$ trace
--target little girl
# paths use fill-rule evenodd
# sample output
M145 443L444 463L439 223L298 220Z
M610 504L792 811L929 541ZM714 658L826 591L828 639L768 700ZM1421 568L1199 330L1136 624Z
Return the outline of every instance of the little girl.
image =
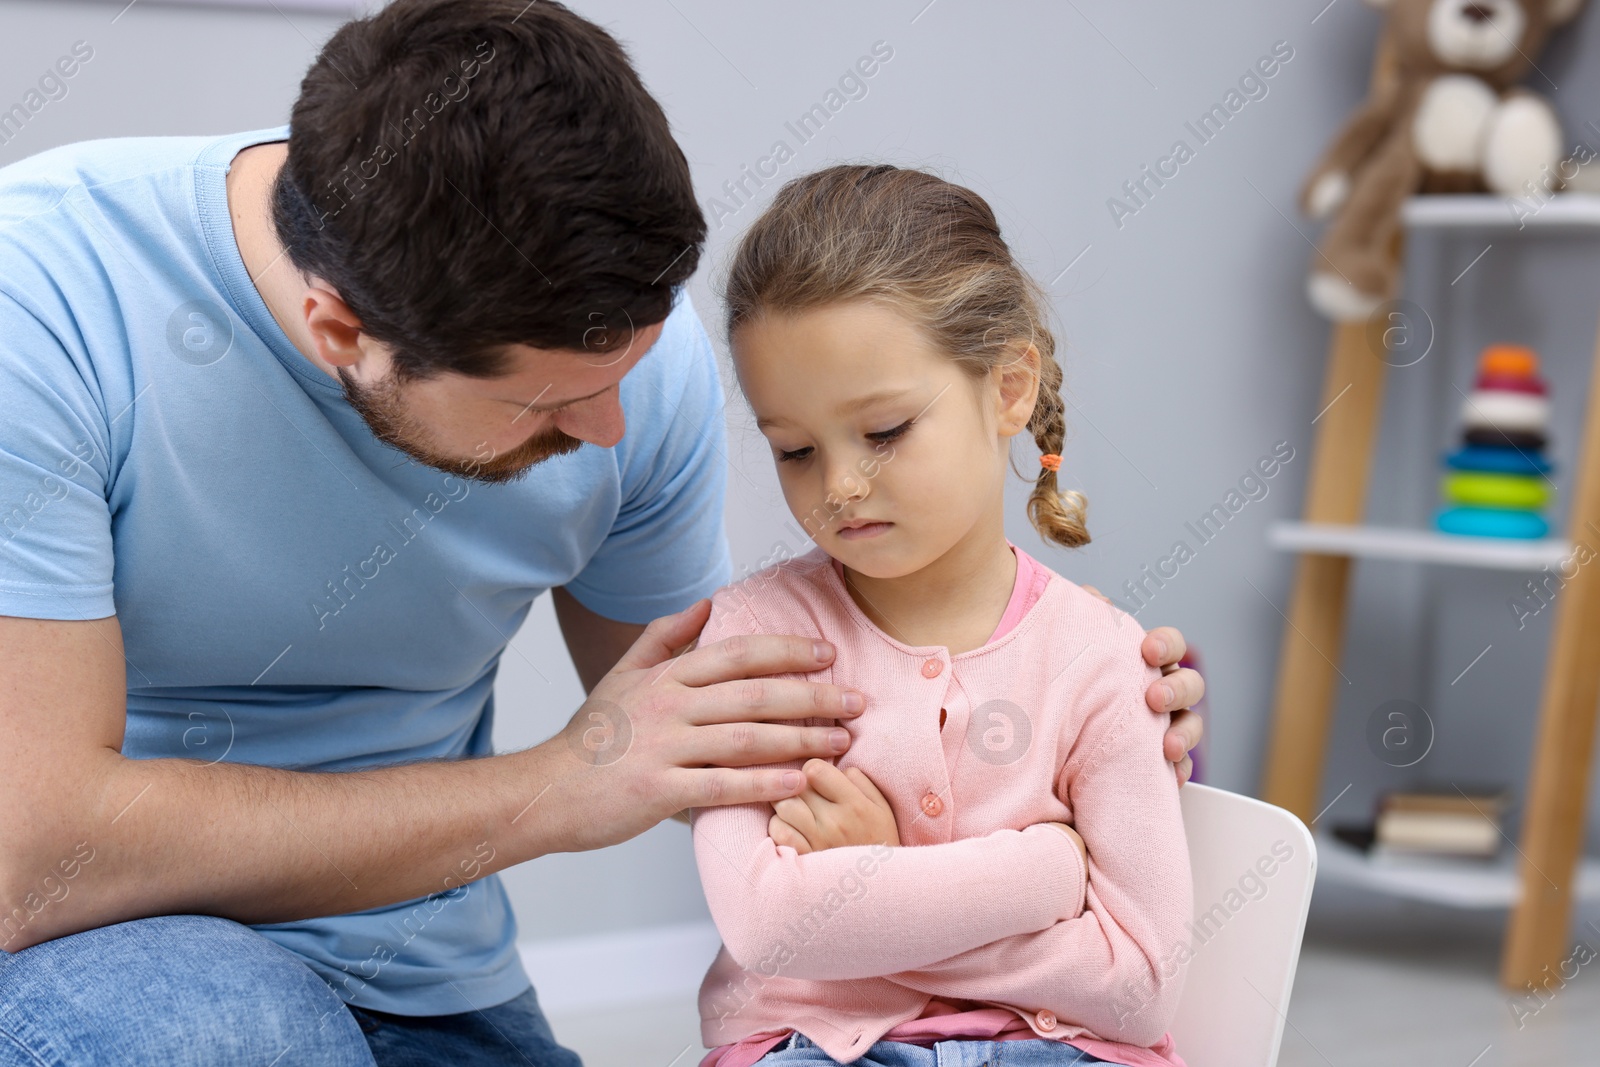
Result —
M807 791L781 803L697 809L692 823L705 897L725 943L699 991L706 1067L845 1064L897 1067L1112 1063L1182 1067L1168 1031L1181 988L1192 890L1174 772L1161 751L1168 716L1150 713L1143 694L1160 671L1143 663L1140 628L1127 616L1042 565L1005 537L1003 509L1010 439L1026 429L1043 452L1027 515L1044 538L1069 548L1088 543L1082 495L1056 489L1063 435L1060 374L1039 288L1014 262L988 205L973 192L918 171L886 166L837 166L790 182L741 241L726 288L728 334L739 383L773 452L786 502L818 548L718 591L700 645L747 633L815 635L835 644L832 666L805 676L866 693L847 754L806 762Z

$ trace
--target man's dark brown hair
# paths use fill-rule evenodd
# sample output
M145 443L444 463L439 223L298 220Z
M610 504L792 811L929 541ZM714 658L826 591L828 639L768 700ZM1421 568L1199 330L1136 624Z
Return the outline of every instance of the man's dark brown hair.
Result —
M659 106L644 88L621 45L602 28L549 0L398 0L375 15L346 24L331 37L304 79L291 118L288 158L273 191L273 223L293 265L328 282L360 318L366 333L394 349L396 375L411 380L451 371L484 378L504 371L505 344L606 353L629 342L632 330L664 320L679 286L694 272L706 231L684 157Z

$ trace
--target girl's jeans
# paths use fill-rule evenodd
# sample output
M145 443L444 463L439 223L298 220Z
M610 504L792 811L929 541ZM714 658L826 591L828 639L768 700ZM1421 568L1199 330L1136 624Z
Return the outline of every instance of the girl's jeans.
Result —
M183 915L136 920L74 934L11 954L0 952L0 1067L417 1067L445 1064L481 1067L581 1067L578 1055L557 1044L531 990L503 1004L444 1016L405 1017L348 1007L316 973L297 957L248 927L216 917Z
M852 1067L1063 1067L1109 1063L1072 1046L1055 1040L1032 1039L1007 1041L953 1040L939 1042L930 1048L899 1042L880 1041L871 1046L863 1057L853 1062ZM821 1067L838 1064L798 1031L789 1042L771 1051L759 1061L760 1067Z

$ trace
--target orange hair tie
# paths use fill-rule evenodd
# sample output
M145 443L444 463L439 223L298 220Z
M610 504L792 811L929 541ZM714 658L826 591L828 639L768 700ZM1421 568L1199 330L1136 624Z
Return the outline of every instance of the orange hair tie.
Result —
M1042 467L1053 472L1059 470L1062 458L1059 454L1049 453L1040 456L1040 463Z

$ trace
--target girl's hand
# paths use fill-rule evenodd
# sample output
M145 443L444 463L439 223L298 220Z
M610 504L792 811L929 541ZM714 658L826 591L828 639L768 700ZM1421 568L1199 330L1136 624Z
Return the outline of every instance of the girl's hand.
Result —
M1070 837L1076 846L1087 868L1087 857L1086 846L1081 837L1074 828L1067 824L1059 822L1052 822L1047 824L1061 829Z
M812 758L802 766L807 784L798 796L781 800L774 804L775 813L769 821L769 834L776 844L789 846L802 854L841 846L874 844L899 845L898 829L891 807L878 789L863 772L854 767L842 770L824 759Z

